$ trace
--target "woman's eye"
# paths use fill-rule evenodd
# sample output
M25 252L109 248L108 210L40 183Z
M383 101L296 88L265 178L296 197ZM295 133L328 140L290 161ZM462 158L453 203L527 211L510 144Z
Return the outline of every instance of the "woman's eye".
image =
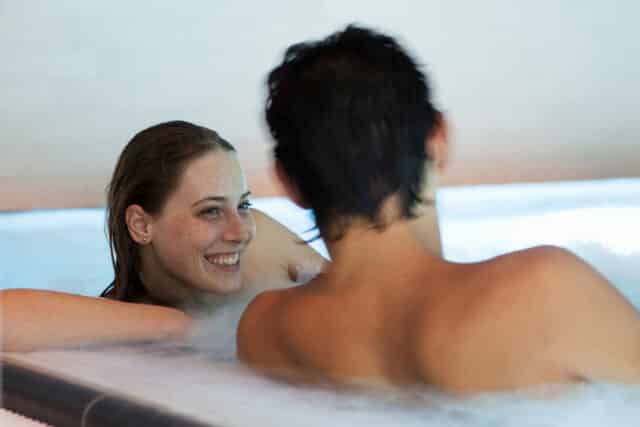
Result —
M215 218L219 217L221 212L220 208L216 207L209 207L211 208L204 209L200 214L204 216Z
M238 208L240 210L249 210L249 209L252 205L253 204L249 201L245 201L241 203L240 204Z

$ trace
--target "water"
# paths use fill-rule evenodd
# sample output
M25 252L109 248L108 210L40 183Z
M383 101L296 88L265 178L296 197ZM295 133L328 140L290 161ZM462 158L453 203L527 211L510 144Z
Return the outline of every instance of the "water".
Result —
M164 344L131 347L38 352L18 356L22 362L34 364L59 374L158 404L205 421L232 426L262 425L317 426L455 426L468 427L537 426L637 426L640 422L640 387L605 384L570 386L549 386L518 392L484 394L464 399L444 395L428 388L401 392L358 393L287 385L257 376L236 363L234 352L234 332L243 304L228 305L213 316L198 320L199 332L194 338L195 348ZM636 305L640 308L640 240L636 222L640 215L640 180L452 189L441 191L439 200L446 257L459 261L473 261L537 244L554 244L569 248L594 265ZM0 278L4 287L23 286L64 290L95 295L112 279L103 230L104 215L100 209L79 211L0 214ZM301 233L313 224L308 214L279 199L262 199L255 204Z

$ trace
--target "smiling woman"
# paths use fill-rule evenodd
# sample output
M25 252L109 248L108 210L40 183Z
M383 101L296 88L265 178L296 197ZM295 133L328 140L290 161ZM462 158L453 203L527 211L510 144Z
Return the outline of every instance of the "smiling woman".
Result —
M138 340L180 339L190 335L192 315L210 311L230 301L247 301L261 289L291 286L301 277L314 276L322 267L324 259L307 245L301 244L296 235L266 215L251 209L250 194L234 148L213 130L182 121L173 121L153 126L136 134L121 153L108 189L107 212L108 233L115 278L99 299L56 292L21 290L3 290L4 350L28 350L45 347Z
M126 301L155 301L170 305L201 302L211 295L238 292L241 286L240 257L255 234L255 224L249 209L247 184L233 147L212 130L184 122L170 122L154 126L137 134L123 151L116 167L108 194L109 233L116 276L111 290L104 294Z

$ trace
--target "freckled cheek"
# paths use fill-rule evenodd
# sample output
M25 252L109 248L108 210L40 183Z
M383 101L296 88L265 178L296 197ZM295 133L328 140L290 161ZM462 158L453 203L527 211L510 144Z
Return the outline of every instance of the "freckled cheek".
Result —
M215 232L209 227L201 223L187 220L174 228L171 233L173 242L169 241L168 244L174 246L174 250L185 255L194 251L203 251L207 249L213 240L215 240Z
M208 249L216 242L221 239L222 231L221 227L209 224L198 224L200 225L190 230L190 241L193 247L205 252Z

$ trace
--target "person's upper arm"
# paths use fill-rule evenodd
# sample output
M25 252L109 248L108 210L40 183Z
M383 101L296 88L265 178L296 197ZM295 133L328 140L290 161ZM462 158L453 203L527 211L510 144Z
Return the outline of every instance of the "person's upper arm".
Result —
M287 287L300 283L304 279L311 278L320 272L326 260L310 246L301 241L298 236L286 227L260 211L253 210L256 226L256 235L244 254L243 265L243 279L246 287L258 290Z
M554 309L550 311L549 328L558 330L558 336L553 342L554 357L563 361L575 376L591 381L609 381L631 383L640 382L640 317L638 312L628 300L596 270L578 257L563 249L555 248L543 274L547 277L547 288L554 282L553 289L548 289L553 298L548 300L554 303Z

